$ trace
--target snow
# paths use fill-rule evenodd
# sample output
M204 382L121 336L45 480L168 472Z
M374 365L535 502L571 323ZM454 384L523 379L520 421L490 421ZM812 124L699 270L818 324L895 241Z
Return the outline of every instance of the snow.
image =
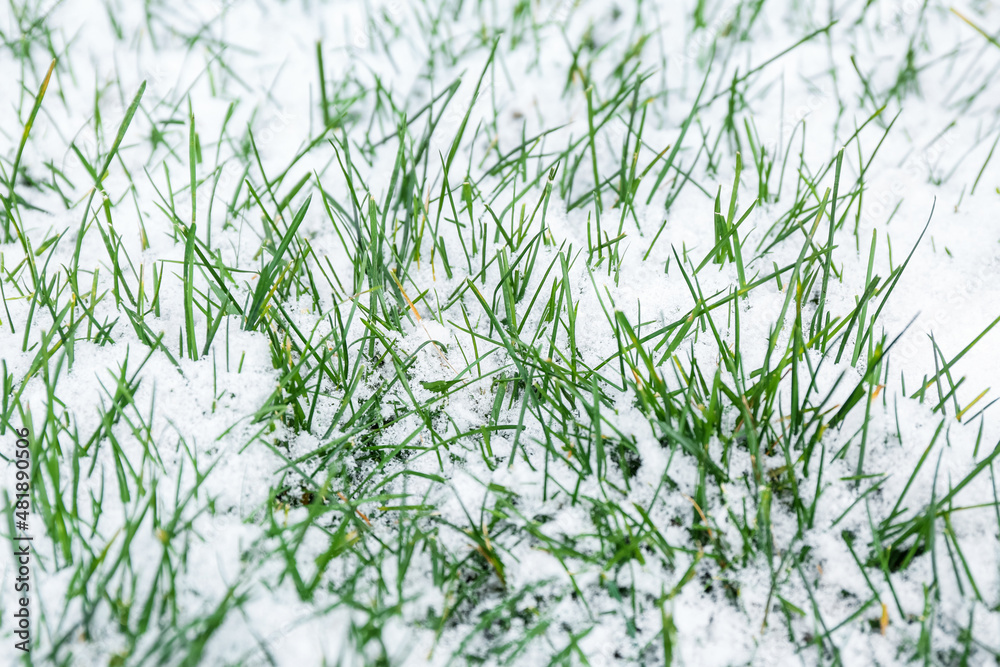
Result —
M195 362L178 354L185 315L181 271L185 246L160 208L167 167L175 190L187 180L186 128L189 93L208 166L231 101L236 105L230 128L251 126L266 174L278 174L319 131L315 42L322 40L328 79L372 89L377 79L416 111L461 73L463 82L430 142L430 181L417 189L422 200L440 191L440 160L470 106L467 140L455 164L503 153L539 132L558 127L542 144L555 152L587 134L587 103L579 85L568 98L560 94L583 34L604 50L589 74L599 95L637 36L627 29L641 11L651 75L644 161L677 139L717 37L723 46L705 92L723 97L700 112L688 137L723 123L727 83L826 23L826 3L769 2L748 43L724 39L736 4L716 9L706 28L692 36L674 3L541 2L527 10L552 21L513 47L505 36L478 98L472 93L490 50L477 45L483 24L515 30L511 2L486 3L481 17L471 6L442 19L442 35L426 34L429 8L405 3L215 2L152 6L182 32L206 27L207 41L190 47L180 36L150 35L141 3L79 0L55 4L47 21L64 63L50 89L22 159L36 178L51 160L86 196L90 181L68 141L91 160L107 149L139 82L148 81L143 102L104 186L116 205L113 229L149 293L154 265L162 278L160 315L146 321L179 363L143 344L109 294L94 309L98 323L121 318L107 346L76 338L72 363L47 363L57 390L36 362L53 314L36 306L26 350L22 349L31 301L7 290L0 336L6 373L13 375L35 437L51 429L64 447L73 431L85 441L102 427L123 377L133 383L135 409L108 429L137 476L125 473L132 499L121 502L116 450L105 443L79 463L94 470L75 488L72 457L49 454L62 485L45 491L79 507L80 533L64 554L35 512L37 607L47 615L35 649L44 655L60 636L77 664L102 664L121 654L137 665L158 638L147 634L131 647L107 603L86 610L73 588L142 606L168 560L175 578L176 631L218 609L232 589L248 597L215 631L200 660L206 664L367 664L378 659L376 642L356 644L370 609L401 606L380 630L394 664L447 664L456 649L485 655L490 643L476 624L510 592L530 590L517 609L552 625L516 659L530 665L547 661L587 628L577 645L592 666L661 658L663 613L676 625L675 665L812 664L829 659L816 648L797 654L772 589L772 570L789 577L780 594L805 615L792 621L797 643L824 630L812 625L815 604L829 629L858 611L871 592L840 534L851 531L859 558L906 488L903 508L913 513L958 484L1000 441L995 415L967 424L934 411L936 389L923 404L905 397L938 367L929 336L950 360L998 317L1000 261L996 212L1000 171L992 160L971 192L997 130L1000 89L990 79L998 53L939 2L877 3L859 25L860 0L835 9L845 17L829 33L765 67L749 87L754 126L779 168L789 136L797 132L789 162L821 168L845 145L843 182L852 182L866 164L863 214L839 232L827 309L847 313L864 290L872 233L877 235L873 267L883 281L916 248L875 329L893 340L888 385L872 403L863 473L888 473L877 491L832 525L877 478L852 482L864 412L855 410L823 439L824 473L812 529L798 540L796 516L783 499L772 502L774 560L755 558L733 571L701 559L695 567L696 586L681 583L698 550L689 528L700 474L695 459L662 448L647 418L624 391L600 411L602 434L633 438L643 464L622 494L574 473L593 433L592 405L577 408L578 445L544 477L545 432L534 413L506 395L496 423L524 427L491 432L492 465L485 460L477 430L492 424L495 392L487 378L446 397L429 413L408 412L438 394L420 383L453 380L476 344L458 305L432 317L470 277L457 235L447 236L452 278L425 253L404 284L421 321L385 338L399 359L416 353L407 388L397 382L384 394L377 458L360 453L360 435L336 420L342 388L325 387L310 433L296 433L273 417L254 419L280 387L267 335L243 331L239 315L225 315L209 353ZM592 206L569 210L554 196L545 220L554 245L541 247L526 295L562 273L557 249L568 250L580 364L592 368L618 350L606 313L618 308L645 333L675 321L694 306L673 252L698 264L713 246L712 201L720 185L725 208L733 177L730 147L723 146L714 172L695 175L708 194L688 186L665 212L666 189L636 207L641 233L628 221L621 273L585 267ZM881 599L833 634L844 664L904 664L913 653L923 623L900 618L896 603L919 618L928 582L936 578L935 649L944 651L972 617L976 641L1000 651L1000 552L996 517L988 507L948 514L983 601L953 576L949 538L937 531L933 547L888 584L877 569L866 570ZM332 561L311 598L303 599L285 570L282 540L302 541L294 558L308 583L336 526L311 524L302 534L277 534L274 526L308 525L307 507L272 510L277 480L294 485L298 458L343 438L351 444L335 463L375 480L336 517L362 512L372 525L363 545ZM520 537L489 535L505 567L505 587L492 580L492 598L456 605L455 591L436 585L434 556L422 549L404 566L371 544L399 540L399 520L382 506L433 504L425 525L438 548L461 561L496 510ZM232 220L225 210L244 173L235 145L224 145L216 197L206 182L198 190L197 217L225 265L239 267L240 301L253 289L265 223L248 215ZM353 306L350 260L315 194L300 233L339 274L346 294L291 298L285 309L310 342L341 337L329 313L339 311L353 341L367 334ZM610 561L617 551L594 528L598 502L618 509L602 519L624 530L645 530L641 506L669 545L684 545L670 567L651 555L604 570L579 558L555 556L549 544L524 528L540 514L543 538ZM734 446L725 491L697 510L738 555L743 537L729 516L755 511L750 455ZM787 294L770 280L739 303L741 350L748 368L760 368ZM919 23L934 24L919 47L921 93L895 100L860 134L863 162L849 135L875 111L850 58L876 91L888 89ZM32 245L63 233L49 267L70 266L83 212L49 195L28 199L52 213L23 213ZM999 332L993 329L951 369L963 407L1000 376ZM347 185L332 147L325 145L294 164L286 185L313 171L336 200L348 202ZM19 138L18 99L37 90L41 53L34 73L0 93L5 165ZM815 395L824 396L843 375L828 407L846 400L867 369L823 360ZM389 141L360 170L380 207L389 184L397 146ZM363 370L348 415L397 377L389 354L382 365ZM721 361L710 330L677 351L686 373L693 357L708 378ZM79 256L87 272L99 266L98 293L115 284L100 234L87 233ZM783 202L758 208L740 229L749 249L764 243L767 227L786 210ZM745 268L748 278L797 261L804 237L799 235ZM605 174L618 164L627 126L616 119L594 147ZM992 474L982 473L954 497L955 508L995 502ZM464 377L515 378L518 371L502 347ZM711 296L737 282L736 268L729 264L698 273L700 292ZM471 290L463 301L476 334L499 339ZM475 287L503 312L496 263ZM960 11L991 27L1000 21L996 4L977 3ZM577 171L570 201L595 185L586 159ZM19 243L0 246L6 275L25 258ZM782 557L792 544L812 550L802 573ZM740 215L758 193L748 167L739 194ZM153 527L176 515L183 549ZM336 591L363 568L352 609ZM711 318L731 344L735 325L722 308ZM149 143L154 126L165 132L181 157ZM426 420L447 437L469 433L435 451ZM943 418L944 425L912 485L907 482ZM524 621L518 616L504 635L511 642L525 636ZM23 76L9 48L0 57L4 71ZM94 133L94 87L101 91L101 134ZM492 205L498 216L514 198L507 186ZM607 204L603 230L617 230L619 212ZM182 221L192 214L186 189L175 202ZM371 95L361 103L360 133L374 111ZM19 31L10 9L0 20L5 36ZM882 615L881 601L890 617L884 636L869 624ZM377 48L376 37L399 31L387 54ZM811 476L799 492L808 507L817 491ZM767 472L786 464L780 453L759 462ZM89 582L75 580L82 562L95 567ZM533 333L541 323L537 307L522 328ZM676 388L671 360L656 369ZM645 261L640 261L664 219L667 225ZM984 79L990 85L968 104L962 101ZM132 41L115 38L109 11ZM12 642L7 617L0 626L5 651ZM529 213L542 194L539 186L524 199ZM719 462L724 445L713 437L709 455ZM225 70L213 41L226 39ZM381 456L405 444L406 460ZM14 595L5 583L0 603L7 610ZM13 564L5 553L0 568L8 582ZM515 225L519 203L504 218L505 228ZM205 332L206 316L195 310L196 331ZM739 588L735 601L726 592L727 577ZM687 169L697 148L680 154ZM928 234L916 244L934 205ZM791 166L783 188L796 187Z

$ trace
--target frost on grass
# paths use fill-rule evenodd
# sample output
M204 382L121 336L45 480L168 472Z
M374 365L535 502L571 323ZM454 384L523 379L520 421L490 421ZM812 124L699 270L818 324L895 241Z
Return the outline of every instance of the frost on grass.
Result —
M998 76L1000 12L988 4L763 1L705 2L162 2L14 0L3 12L0 168L4 489L12 478L10 427L31 426L35 539L34 660L53 664L791 664L986 664L1000 656L1000 525L994 471L999 431L989 409L997 361ZM2 617L5 653L13 643L9 617Z

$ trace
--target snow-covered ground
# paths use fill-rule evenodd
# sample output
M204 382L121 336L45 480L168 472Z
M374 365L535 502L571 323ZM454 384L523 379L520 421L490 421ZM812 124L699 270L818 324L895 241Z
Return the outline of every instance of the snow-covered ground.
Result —
M993 387L1000 368L1000 92L1000 6L990 1L775 0L595 1L13 0L0 13L0 196L0 244L4 529L12 547L0 550L0 665L28 659L16 647L16 537L31 534L31 659L36 664L180 665L457 664L995 664L1000 658L1000 518L995 479L1000 431ZM30 430L30 529L16 530L16 428Z

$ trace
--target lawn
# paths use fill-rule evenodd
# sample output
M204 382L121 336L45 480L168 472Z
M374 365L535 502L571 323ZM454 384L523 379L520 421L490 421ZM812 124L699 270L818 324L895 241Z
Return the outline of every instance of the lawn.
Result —
M1000 663L1000 431L995 384L1000 368L1000 14L990 0L188 0L8 0L0 11L0 506L0 664L51 665L873 665L983 665Z

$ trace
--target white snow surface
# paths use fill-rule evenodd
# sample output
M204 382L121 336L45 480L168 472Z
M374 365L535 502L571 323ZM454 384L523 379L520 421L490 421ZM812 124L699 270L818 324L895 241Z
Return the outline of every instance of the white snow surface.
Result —
M184 655L147 654L171 633L190 640L229 595L241 597L206 643L200 663L253 665L373 664L382 649L358 638L367 623L378 626L391 664L450 664L529 635L524 618L549 624L516 654L504 653L522 664L662 663L664 616L677 627L673 634L674 665L825 664L835 659L802 637L829 633L844 665L906 665L918 651L922 631L932 631L935 662L958 665L960 630L972 626L968 664L991 664L1000 648L1000 540L991 466L958 493L948 516L952 539L939 520L931 549L890 580L870 567L866 579L843 539L846 530L862 563L869 556L873 527L888 516L943 420L943 426L902 504L910 514L941 498L993 452L1000 437L995 408L968 420L993 399L994 389L959 421L951 398L936 412L937 388L922 403L907 397L1000 316L1000 158L986 161L1000 127L1000 50L939 2L767 0L746 41L727 35L735 4L711 3L708 25L692 32L690 2L468 2L435 16L438 6L401 2L233 1L134 3L132 0L29 3L52 8L45 21L60 60L22 158L27 174L48 175L47 162L65 174L74 202L19 183L18 193L37 208L20 211L33 247L62 234L49 262L50 275L71 264L92 179L69 146L71 139L91 161L106 154L130 100L144 80L144 98L102 187L115 202L113 227L149 297L154 266L161 281L159 314L146 320L178 362L142 342L111 293L93 308L98 323L120 320L105 343L80 340L37 368L54 313L15 293L7 276L26 260L19 241L1 245L6 312L0 313L2 360L25 413L12 413L38 437L57 430L54 421L86 441L101 428L123 374L134 384L134 410L76 462L65 432L58 437L60 486L45 491L74 507L85 533L69 535L66 550L33 513L35 655L74 664L152 664ZM387 448L406 444L413 452L376 469L349 456L328 463L358 478L392 479L356 505L372 526L352 535L361 542L329 562L311 599L303 599L287 571L277 526L309 525L294 556L307 582L343 513L310 525L308 507L276 508L270 493L298 478L286 464L351 431L335 421L344 392L325 386L309 431L295 431L279 418L253 417L273 399L281 374L266 334L244 331L238 314L225 316L207 354L194 361L179 353L184 320L183 243L163 207L168 168L182 221L192 216L187 184L188 103L196 116L207 177L218 149L223 164L213 199L211 179L199 186L197 217L223 264L243 271L233 287L241 304L254 288L264 227L258 207L229 221L226 208L243 176L236 141L215 144L231 103L233 136L251 126L265 173L274 176L320 133L316 44L322 42L328 87L362 95L342 131L358 143L366 131L392 138L396 128L368 121L375 114L376 84L414 113L461 75L461 85L431 139L428 182L417 187L420 197L436 197L454 132L472 107L457 171L543 132L545 151L588 134L587 100L579 81L562 93L583 33L603 49L590 66L597 95L614 90L613 71L638 38L635 15L648 33L642 63L649 97L641 165L676 141L718 43L700 110L679 156L699 187L686 186L667 211L663 204L676 173L627 220L617 276L606 265L587 271L588 208L553 196L545 218L553 244L541 248L526 294L535 294L546 268L571 246L579 362L589 368L619 350L604 308L619 309L646 334L679 319L695 304L677 266L688 253L696 265L715 244L712 209L720 185L724 210L733 183L734 151L723 139L715 156L716 172L695 157L703 132L715 140L727 114L728 86L735 75L763 67L749 79L748 114L777 171L787 157L783 197L797 189L795 168L807 164L813 178L844 145L843 183L867 168L860 214L856 203L838 232L827 310L849 313L864 290L872 234L877 236L873 273L885 278L905 259L932 218L884 309L875 331L900 337L888 357L890 380L871 404L864 473L885 474L886 480L840 518L881 477L854 481L864 408L824 435L824 477L811 528L800 537L790 503L776 497L772 505L774 560L756 553L742 563L742 537L730 514L757 507L749 451L733 447L723 492L701 507L736 561L727 570L701 556L688 528L699 481L697 460L661 446L659 435L628 392L606 388L616 404L602 415L634 442L642 462L628 488L586 477L575 491L618 507L619 525L642 526L641 507L664 540L677 548L673 565L653 554L608 567L556 554L524 528L539 515L547 539L611 561L588 503L572 501L577 478L566 462L548 459L544 430L529 410L515 450L515 430L494 431L490 445L499 465L488 465L478 430L490 423L496 389L488 378L444 398L434 426L445 437L477 431L436 449L419 413L396 419L398 407L435 398L421 382L452 381L474 347L458 304L436 313L469 278L458 235L447 235L450 279L427 247L406 281L421 320L390 339L399 357L418 352L407 389L395 383L379 407L388 422L377 441ZM500 502L509 515L501 535L493 536L506 574L456 607L455 591L440 588L430 549L419 548L405 564L382 545L399 544L398 516L383 505L434 505L423 525L456 561L473 550L465 529L486 521ZM26 70L9 47L0 50L0 150L7 179L25 117L51 59L38 44ZM790 198L758 205L742 228L750 278L796 261L806 236L801 231L758 256ZM739 302L741 351L748 369L761 366L786 295L772 279ZM337 309L350 325L350 340L366 335L350 301L328 293L317 307L307 293L284 302L288 317L311 339L340 338L327 314ZM1000 330L991 330L949 370L967 406L1000 375ZM299 233L325 261L350 279L351 262L315 193ZM333 199L350 206L347 185L330 142L295 162L277 196L314 171ZM175 588L132 646L113 599L142 605L170 561ZM381 208L399 147L393 141L354 161ZM846 400L867 369L826 358L818 375L817 395L826 395L843 374L827 408ZM98 294L116 284L101 235L87 231L79 259L89 281L98 266ZM14 655L9 614L13 565L7 548L0 557L0 663ZM693 358L709 381L721 362L710 330L678 350L689 373ZM620 162L627 111L603 129L596 156L607 174ZM366 372L351 397L354 410L396 374L389 361ZM737 283L736 266L711 264L697 275L707 297ZM921 69L903 100L888 96L910 47ZM1000 5L971 1L955 8L982 26L1000 27ZM470 290L461 301L481 336L498 336ZM509 601L519 611L510 627L479 627L484 614ZM744 147L741 214L758 194L748 148ZM482 91L472 94L491 48L482 31L505 30ZM503 348L481 360L481 374L517 372ZM588 151L579 167L571 200L594 186ZM503 400L498 424L520 422L523 398ZM6 40L26 29L11 6L0 12ZM496 264L475 284L490 301L501 279ZM767 61L835 17L834 27L769 64ZM732 345L735 325L724 307L712 321ZM528 215L543 192L539 186L507 214L506 227L527 201ZM129 499L122 499L118 457L130 462ZM179 545L154 528L176 514ZM515 190L498 189L493 210L505 211ZM616 229L621 212L605 202L604 226ZM523 29L514 11L527 11L538 27ZM883 103L887 106L853 141L850 137ZM535 331L542 308L534 308L523 330ZM786 465L780 453L763 462L766 471ZM664 360L658 371L675 382L673 360ZM88 219L104 222L99 194ZM14 464L4 464L4 489L14 482ZM713 438L708 454L718 462L723 443ZM45 368L62 376L49 394ZM783 556L810 549L799 567ZM352 605L343 599L344 582L354 581ZM816 476L799 492L812 503ZM203 30L206 39L189 46L184 36ZM195 310L196 331L207 327L205 313ZM248 179L263 184L255 158Z

